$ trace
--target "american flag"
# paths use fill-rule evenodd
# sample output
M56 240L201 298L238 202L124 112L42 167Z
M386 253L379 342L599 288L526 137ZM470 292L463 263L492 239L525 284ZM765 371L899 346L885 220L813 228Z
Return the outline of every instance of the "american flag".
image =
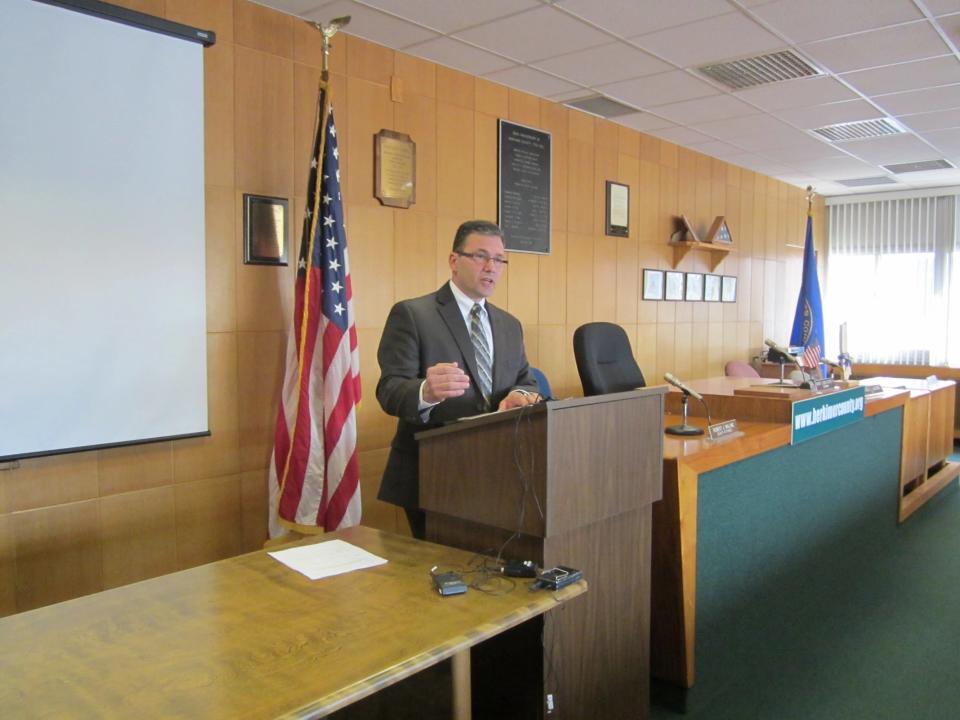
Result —
M357 451L356 407L360 399L359 358L343 217L336 129L327 83L321 83L316 134L313 151L295 289L294 317L287 349L286 371L279 409L269 475L270 491L270 537L277 537L289 529L310 533L356 525L360 521L361 505Z
M808 369L813 369L819 367L821 360L821 349L819 343L815 342L812 344L807 346L804 350L801 360L801 364Z

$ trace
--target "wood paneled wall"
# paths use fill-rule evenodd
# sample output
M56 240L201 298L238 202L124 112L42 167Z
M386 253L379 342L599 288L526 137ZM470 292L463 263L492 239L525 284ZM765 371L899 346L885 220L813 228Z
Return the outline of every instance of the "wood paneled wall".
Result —
M668 370L685 379L717 375L728 359L748 359L769 335L784 340L789 333L799 284L806 204L802 190L576 111L343 34L335 39L331 65L365 396L358 415L365 525L406 532L400 512L374 500L394 423L375 403L376 351L386 313L394 301L432 291L448 278L446 259L456 225L472 216L496 219L497 117L549 130L553 139L552 252L546 256L515 254L493 300L523 321L529 360L546 372L558 397L581 394L570 342L576 326L597 319L624 326L650 384ZM242 195L246 192L291 198L294 253L303 209L321 55L320 35L301 21L242 0L126 0L118 4L217 32L218 43L205 51L207 315L211 437L27 460L0 474L0 615L17 612L260 548L266 529L266 474L292 300L293 269L242 265ZM703 231L716 215L726 215L737 249L714 270L706 254L690 253L678 269L737 275L737 304L641 302L642 268L673 268L673 250L667 246L674 214L685 213ZM409 211L382 207L373 195L373 135L383 127L411 134L417 145L417 202ZM614 238L603 234L605 179L630 185L630 238ZM816 238L824 239L824 212L818 203Z

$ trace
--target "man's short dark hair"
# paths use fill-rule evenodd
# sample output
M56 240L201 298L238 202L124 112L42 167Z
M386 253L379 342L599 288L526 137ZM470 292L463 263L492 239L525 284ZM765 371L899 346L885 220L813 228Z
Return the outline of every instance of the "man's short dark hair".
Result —
M469 220L461 224L456 232L452 248L452 252L459 252L464 248L467 237L472 234L476 234L500 237L503 241L503 232L497 224L486 220Z

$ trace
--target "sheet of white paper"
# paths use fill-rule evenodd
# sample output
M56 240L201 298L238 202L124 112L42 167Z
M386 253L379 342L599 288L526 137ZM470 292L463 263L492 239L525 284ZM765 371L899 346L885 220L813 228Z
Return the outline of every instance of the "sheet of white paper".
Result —
M291 548L268 553L273 558L313 580L384 564L387 560L341 540L332 540L324 542Z

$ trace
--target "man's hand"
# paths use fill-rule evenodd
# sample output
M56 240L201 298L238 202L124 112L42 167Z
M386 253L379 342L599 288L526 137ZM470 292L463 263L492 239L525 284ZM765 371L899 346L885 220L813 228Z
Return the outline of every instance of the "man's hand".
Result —
M469 377L459 368L456 362L452 363L439 363L427 369L426 378L423 387L423 400L428 403L436 403L451 397L458 397L464 394L470 383Z
M522 392L518 390L513 390L500 402L498 410L507 410L518 407L534 404L540 402L541 398L538 393L530 392Z

